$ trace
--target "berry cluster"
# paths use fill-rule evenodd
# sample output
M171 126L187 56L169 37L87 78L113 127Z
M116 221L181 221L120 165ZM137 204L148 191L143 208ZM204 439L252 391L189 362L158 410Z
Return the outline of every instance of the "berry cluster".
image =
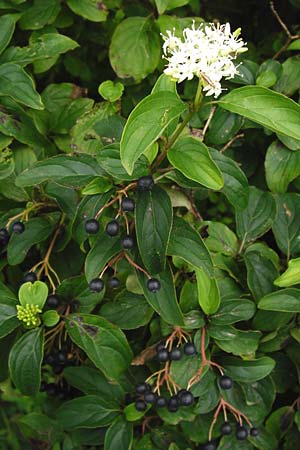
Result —
M244 426L245 425L237 424L236 427L235 435L237 439L237 440L241 441L246 440L249 435L252 437L258 437L259 433L258 429L253 427L249 429ZM233 427L228 421L224 421L220 428L221 435L225 436L230 435L233 431ZM218 443L214 441L210 441L206 443L201 447L201 450L216 450L217 448Z
M9 241L10 237L10 235L7 229L5 228L1 228L0 231L0 251L5 248ZM23 222L19 221L16 221L12 224L11 228L11 232L15 233L16 234L22 234L25 230L25 226Z
M73 354L70 349L69 346L65 346L61 348L62 349L52 351L48 355L44 357L43 361L43 365L47 365L51 366L52 370L55 375L58 375L62 373L63 369L67 366L74 365L74 358Z
M115 202L119 198L120 202L120 207L118 215L112 220L107 223L105 229L106 234L111 238L118 236L120 233L120 223L117 217L121 214L124 216L126 224L127 233L121 239L121 245L124 251L134 249L136 242L135 238L129 231L129 225L125 213L130 212L134 212L135 208L135 201L127 196L125 197L117 197L107 204L107 206ZM97 234L100 228L99 222L97 219L103 208L97 213L95 218L90 219L85 222L85 229L86 233L93 235ZM154 185L153 177L149 176L144 176L139 178L136 184L139 191L143 192L151 190ZM105 284L102 278L104 271L103 271L98 278L92 279L89 284L89 287L92 292L100 292L104 289ZM147 288L152 293L156 293L161 287L159 279L153 278L149 275L147 282ZM109 280L108 284L110 288L115 289L119 287L119 282L118 277L114 276ZM110 263L116 262L120 257L120 254ZM127 254L124 254L127 260L132 263L132 262ZM139 268L136 264L135 268Z
M169 399L154 392L151 387L148 383L144 382L137 385L135 390L139 397L135 402L135 408L139 411L145 411L147 408L147 404L155 406L158 408L168 407L166 408L171 412L176 412L180 406L191 406L194 402L194 397L192 393L185 389L179 390L176 394L171 396Z
M169 351L163 343L158 344L156 348L156 355L158 362L176 361L180 360L183 354L183 353L188 356L192 356L196 355L196 349L194 344L190 342L186 342L188 343L185 343L182 351L182 347L177 346Z

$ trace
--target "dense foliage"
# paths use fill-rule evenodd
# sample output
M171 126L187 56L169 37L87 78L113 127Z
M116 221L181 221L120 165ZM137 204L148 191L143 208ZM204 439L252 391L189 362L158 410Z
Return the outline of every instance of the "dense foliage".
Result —
M0 392L1 396L0 449L107 450L252 450L294 450L300 440L300 330L298 314L300 310L300 51L299 0L277 2L259 1L151 0L143 2L122 0L0 0L0 353ZM181 38L184 29L201 27L203 23L230 23L232 31L240 27L248 48L235 62L238 73L223 82L221 96L206 95L213 82L203 74L178 83L166 74L162 46L170 33Z

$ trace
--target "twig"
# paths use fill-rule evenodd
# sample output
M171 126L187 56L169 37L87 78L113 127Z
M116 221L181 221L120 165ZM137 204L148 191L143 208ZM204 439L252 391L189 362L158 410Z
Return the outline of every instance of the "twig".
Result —
M224 153L235 141L244 137L244 133L239 133L241 134L238 134L232 138L229 142L225 144L220 151L220 153Z
M207 131L213 117L216 110L216 108L214 105L211 110L207 120L201 134L201 140L203 141L205 137L205 135Z
M288 47L291 42L292 41L299 38L300 36L299 34L293 35L291 33L287 26L283 21L276 10L273 1L271 1L270 4L270 8L275 17L286 34L287 38L286 42L282 47L273 57L273 59L277 59Z

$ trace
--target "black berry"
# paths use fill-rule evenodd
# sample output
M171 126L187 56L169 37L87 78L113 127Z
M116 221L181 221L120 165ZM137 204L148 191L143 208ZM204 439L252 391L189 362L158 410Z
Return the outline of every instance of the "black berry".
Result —
M128 235L125 235L121 240L121 244L124 249L128 250L133 248L135 244L135 240L132 236Z
M167 406L167 399L164 397L160 396L156 398L156 403L155 403L157 407L161 408Z
M147 288L150 292L155 293L160 289L161 285L159 280L155 278L151 278L147 280Z
M20 234L24 232L25 228L24 224L22 222L18 221L17 221L13 223L12 227L12 231L16 234Z
M193 404L194 402L194 397L192 393L188 391L184 391L186 392L183 392L178 396L180 404L180 405L185 406L189 406Z
M37 279L37 277L35 273L33 272L28 272L24 277L24 283L27 282L32 282L32 283L36 281Z
M176 396L172 396L169 400L168 402L168 406L167 406L169 411L172 412L176 412L178 410L179 406L179 402L177 397Z
M135 403L135 407L137 411L145 411L147 407L147 403L146 405L145 401L141 400L137 400Z
M109 287L113 289L117 289L118 288L120 283L118 278L117 277L113 277L109 279L108 283Z
M90 219L85 222L85 231L89 234L96 234L99 230L99 222L95 219Z
M180 360L182 356L182 352L180 348L175 348L170 351L170 360L176 361Z
M165 362L169 360L169 353L167 349L162 349L157 352L157 358L159 362Z
M227 376L224 375L220 377L219 383L221 388L225 390L231 389L233 385L233 382L231 378Z
M49 295L46 302L46 305L51 308L56 308L59 304L59 300L57 296L53 295Z
M111 220L106 226L106 233L110 236L114 236L118 235L119 231L119 222L116 220Z
M236 438L239 440L245 440L247 438L248 434L248 433L247 429L243 426L238 426L236 433Z
M163 349L165 349L165 343L162 343L162 342L158 344L157 343L156 350L158 352Z
M56 359L59 364L64 364L67 360L66 354L63 352L61 351L56 354Z
M92 282L89 283L89 287L92 292L101 292L104 288L104 284L103 280L99 278L96 278L90 281Z
M153 404L155 403L157 396L155 393L151 392L146 392L144 396L144 399L146 403Z
M147 392L151 391L151 386L147 383L140 383L136 385L135 389L136 393L142 395L146 393Z
M232 432L232 428L229 422L224 422L221 426L220 430L222 435L228 435Z
M133 199L126 197L124 197L121 202L121 207L124 212L133 212L135 208L135 203Z
M5 245L8 243L9 239L9 235L8 231L5 228L1 228L0 231L0 244Z
M184 347L184 353L189 356L192 356L196 354L196 349L193 343L186 343Z
M259 434L259 430L256 428L251 428L250 431L250 435L253 437L257 437Z
M137 187L139 191L147 191L151 190L154 184L153 178L150 176L144 176L140 178L139 178L137 182Z
M204 449L202 450L216 450L216 446L214 442L208 442L204 444L202 448Z

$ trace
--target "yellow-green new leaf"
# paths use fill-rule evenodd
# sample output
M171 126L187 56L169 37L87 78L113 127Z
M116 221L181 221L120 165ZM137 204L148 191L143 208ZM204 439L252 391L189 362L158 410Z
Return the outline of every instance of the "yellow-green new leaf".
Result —
M279 277L274 281L274 285L281 287L287 287L292 286L298 284L300 284L300 258L296 258L289 261L288 265L288 269Z
M197 282L198 296L198 300L201 307L205 314L210 315L216 313L219 308L220 304L220 294L219 289L217 283L215 279L208 276L204 271L205 270L197 269L195 270Z

